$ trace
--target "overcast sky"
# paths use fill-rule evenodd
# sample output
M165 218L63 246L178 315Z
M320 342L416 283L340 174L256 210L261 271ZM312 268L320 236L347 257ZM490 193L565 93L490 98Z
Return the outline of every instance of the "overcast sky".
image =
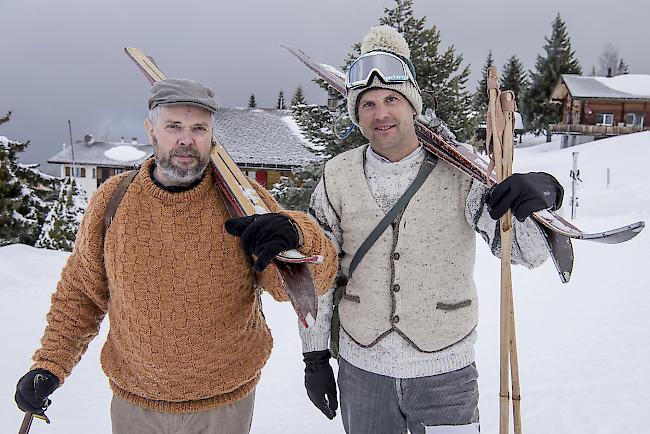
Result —
M149 85L123 51L124 46L140 47L152 56L167 76L196 79L212 86L222 107L245 106L253 92L260 107L274 107L280 88L289 100L298 84L302 85L309 103L325 103L325 94L310 81L314 75L278 46L283 43L300 48L319 61L340 66L353 43L358 42L372 25L376 25L385 7L394 7L394 0L322 0L224 1L114 0L109 1L67 0L0 0L0 112L13 111L11 122L0 126L0 134L19 141L31 140L31 145L20 159L25 162L41 162L56 154L69 139L67 121L71 120L74 140L92 133L96 138L145 137L143 126ZM648 51L650 4L649 0L620 0L614 3L586 0L549 0L532 2L508 0L479 1L461 0L450 1L414 0L416 17L427 16L427 26L436 25L440 30L444 47L453 44L473 71L467 87L474 91L489 49L493 50L495 61L499 69L512 54L517 54L527 69L532 69L557 12L565 20L574 49L585 73L589 73L607 43L613 44L630 67L630 73L650 73L650 58Z

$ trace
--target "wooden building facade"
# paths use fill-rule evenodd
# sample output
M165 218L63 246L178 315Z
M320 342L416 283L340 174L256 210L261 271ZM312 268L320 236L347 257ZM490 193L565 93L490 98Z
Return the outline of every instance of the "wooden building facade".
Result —
M553 91L550 102L561 104L563 122L550 125L551 132L555 134L563 134L569 136L590 136L581 142L608 136L624 134L650 130L650 75L629 74L612 77L589 77L570 74L563 74Z

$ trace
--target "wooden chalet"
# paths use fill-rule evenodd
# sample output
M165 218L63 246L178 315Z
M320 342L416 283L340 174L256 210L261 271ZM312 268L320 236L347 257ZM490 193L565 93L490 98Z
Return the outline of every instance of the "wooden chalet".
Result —
M562 134L570 137L571 145L582 143L603 137L644 131L650 129L650 75L636 74L628 74L610 77L583 76L571 74L563 74L552 92L551 102L561 104L563 122L549 125L552 134Z

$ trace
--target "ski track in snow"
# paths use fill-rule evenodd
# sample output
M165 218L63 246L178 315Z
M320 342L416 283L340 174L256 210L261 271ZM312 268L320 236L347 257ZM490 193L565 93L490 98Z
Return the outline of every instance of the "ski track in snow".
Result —
M570 284L562 285L550 261L535 271L512 267L522 392L523 431L529 434L568 433L584 434L605 433L643 434L649 431L645 415L650 405L650 373L646 367L650 354L650 288L645 259L650 247L650 231L646 229L636 238L624 244L608 245L576 241L574 273ZM571 152L579 152L579 166L583 182L579 188L580 203L576 225L586 230L603 230L650 216L650 187L646 187L644 162L650 158L650 133L641 133L559 150L556 142L517 150L515 171L545 170L555 175L565 186L564 216L569 215ZM22 416L12 401L16 382L30 366L30 358L42 334L50 298L68 254L16 245L0 248L0 318L4 355L0 360L0 422L3 432L17 432ZM343 433L340 416L329 422L309 401L303 387L303 366L296 317L288 303L279 304L264 295L265 314L274 337L274 351L258 385L252 433ZM53 406L47 411L53 423L48 426L36 419L30 432L51 434L110 433L109 405L111 396L106 379L99 366L99 353L109 325L105 320L100 333L62 388L53 395ZM499 342L498 338L499 264L479 238L475 275L480 301L479 341L477 345L482 433L498 433ZM606 168L611 170L611 185L606 187Z

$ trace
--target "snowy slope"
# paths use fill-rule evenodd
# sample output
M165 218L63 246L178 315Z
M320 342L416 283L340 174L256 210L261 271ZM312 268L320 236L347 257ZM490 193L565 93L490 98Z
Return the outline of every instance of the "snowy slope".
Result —
M522 391L523 427L527 434L570 433L623 433L638 434L650 432L645 414L650 405L650 374L647 365L650 354L650 287L645 266L645 255L650 249L650 233L647 229L635 239L622 245L603 245L585 242L574 242L576 259L572 281L565 285L561 284L551 263L532 271L515 267L513 275L515 294ZM644 164L650 160L650 133L641 133L559 150L557 142L517 150L515 171L545 170L555 175L570 193L571 152L579 152L579 166L583 183L579 190L580 202L576 224L590 230L603 229L650 217L650 189L645 180ZM68 254L15 245L0 248L0 325L4 354L0 361L0 426L2 432L16 432L22 416L13 403L15 382L30 366L29 358L38 344L52 292ZM302 364L295 317L289 305L276 303L265 296L265 311L275 339L274 351L258 389L252 433L343 433L340 417L331 422L320 414L307 399L302 383ZM87 353L63 387L55 393L53 407L47 412L54 422L49 426L35 420L31 433L70 434L91 432L98 434L110 433L109 409L110 393L98 362L103 335L91 344ZM477 364L480 374L482 432L495 433L498 426L498 263L479 240L475 275L481 302ZM611 169L611 186L606 189L606 170Z

